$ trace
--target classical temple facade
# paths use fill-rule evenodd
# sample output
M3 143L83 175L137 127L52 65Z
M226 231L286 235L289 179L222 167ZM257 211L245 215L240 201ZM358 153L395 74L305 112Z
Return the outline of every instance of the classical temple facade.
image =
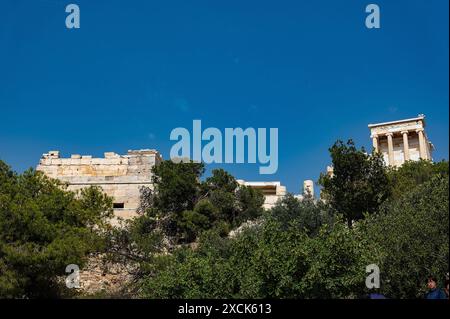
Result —
M425 116L421 114L414 118L374 124L368 124L370 130L374 151L379 152L383 155L384 160L387 165L397 167L401 166L406 161L418 161L419 159L432 160L432 152L434 148L432 144L429 140L425 131Z

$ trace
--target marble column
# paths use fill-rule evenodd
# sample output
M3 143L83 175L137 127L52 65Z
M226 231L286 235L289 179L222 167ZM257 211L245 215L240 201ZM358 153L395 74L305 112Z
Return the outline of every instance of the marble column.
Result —
M378 141L378 135L376 134L372 134L373 147L375 152L379 152Z
M426 148L424 135L423 130L424 132L423 128L419 128L421 129L417 129L416 132L418 133L419 141L419 148L420 158L426 160L427 158L426 151L425 146Z
M410 159L409 152L409 146L408 135L408 131L402 131L401 133L403 137L403 141L404 155L404 160L405 162L409 160Z
M393 133L390 132L386 133L386 134L388 142L388 154L389 164L390 166L394 166L394 157L393 140Z

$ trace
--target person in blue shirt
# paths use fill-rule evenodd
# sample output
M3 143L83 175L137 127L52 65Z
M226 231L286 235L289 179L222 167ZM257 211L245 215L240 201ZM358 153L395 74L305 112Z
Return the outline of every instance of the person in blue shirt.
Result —
M447 299L449 299L449 285L450 283L448 277L445 282L444 292L445 292Z
M425 297L425 299L447 299L445 292L437 287L437 279L433 276L429 276L427 279L427 286L429 290L426 294Z

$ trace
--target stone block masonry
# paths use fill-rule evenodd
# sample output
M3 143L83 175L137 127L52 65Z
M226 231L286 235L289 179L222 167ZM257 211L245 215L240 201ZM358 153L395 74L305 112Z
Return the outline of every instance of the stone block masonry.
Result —
M115 217L130 218L136 216L136 210L139 205L139 188L142 186L153 188L152 181L152 171L153 166L157 165L162 161L162 157L158 151L150 149L143 149L141 150L129 150L126 155L120 155L113 152L108 152L104 153L104 158L94 158L89 155L80 155L76 154L72 155L68 158L61 158L59 151L51 151L42 155L36 170L41 171L49 177L60 180L62 182L67 184L69 190L75 191L85 187L94 186L99 186L105 193L113 198Z

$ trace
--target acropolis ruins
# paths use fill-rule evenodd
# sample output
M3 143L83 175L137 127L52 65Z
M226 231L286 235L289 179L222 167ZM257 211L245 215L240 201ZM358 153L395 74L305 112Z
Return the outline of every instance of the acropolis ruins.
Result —
M387 165L398 167L408 160L417 161L420 159L428 160L432 160L433 144L429 141L425 131L425 116L421 114L414 118L375 124L368 124L370 131L374 150L382 154Z
M152 188L152 168L161 162L162 158L159 152L155 150L145 149L141 150L129 150L126 155L119 155L113 152L108 152L104 153L104 158L93 158L89 155L73 155L69 158L61 158L58 151L51 151L43 155L36 170L44 172L48 176L59 180L68 185L68 189L74 191L84 187L95 186L101 187L103 191L114 199L113 208L116 217L129 218L134 216L139 205L140 187L144 186Z
M69 158L61 158L58 151L51 151L43 155L37 167L37 171L42 171L48 176L59 180L67 184L69 190L76 190L93 185L100 186L105 193L114 199L113 207L116 217L129 218L135 216L139 205L140 187L144 186L152 188L152 168L162 162L162 156L158 151L151 149L144 149L140 150L129 150L126 155L120 155L113 152L104 152L104 158L93 158L89 155L73 155ZM425 132L425 115L420 115L414 118L368 125L371 135L374 151L381 152L386 164L391 166L398 167L408 160L416 161L420 159L432 160L433 147ZM287 192L286 188L279 181L263 182L238 180L239 184L261 190L265 197L264 208L269 209L273 207L277 201L285 196ZM314 197L314 183L311 179L303 182L303 194L294 196L302 201L306 193ZM332 172L332 168L328 166L327 171Z

